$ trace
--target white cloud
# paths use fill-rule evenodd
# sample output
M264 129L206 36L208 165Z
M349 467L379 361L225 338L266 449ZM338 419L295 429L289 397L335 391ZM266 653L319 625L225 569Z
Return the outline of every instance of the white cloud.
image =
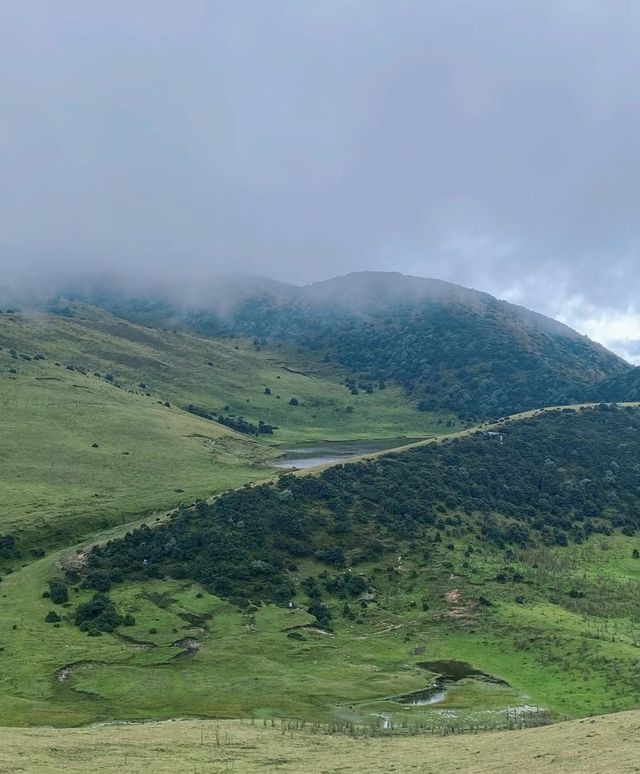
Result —
M630 362L640 366L640 313L631 307L621 311L611 309L600 310L588 304L580 297L574 297L568 301L562 314L558 314L558 319L617 353Z

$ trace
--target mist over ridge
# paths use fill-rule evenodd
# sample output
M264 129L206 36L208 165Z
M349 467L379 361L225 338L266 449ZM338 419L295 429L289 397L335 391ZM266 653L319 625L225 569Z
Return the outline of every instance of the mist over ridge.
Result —
M161 304L172 310L177 320L193 312L217 316L223 320L231 317L236 309L251 300L307 308L332 308L357 317L405 306L431 304L459 305L481 313L493 302L511 310L524 324L551 334L575 338L585 336L568 325L521 305L497 298L489 293L438 279L406 275L396 271L356 271L306 284L296 284L243 273L213 273L197 278L188 274L167 278L146 278L114 273L87 273L31 276L15 285L0 287L0 303L44 307L53 299L66 297L98 304L117 312L121 303L125 309L130 302L145 306Z
M0 186L0 285L14 285L29 276L88 273L125 274L153 283L157 278L198 288L209 274L240 271L302 285L351 271L384 270L437 278L476 288L556 318L634 359L640 358L640 310L632 278L639 269L637 142L640 113L631 74L639 69L640 13L635 5L553 0L519 5L505 0L397 3L363 0L309 4L252 0L235 5L188 0L179 7L147 0L96 6L71 0L59 7L37 0L34 6L10 0L3 7L1 92L4 106Z

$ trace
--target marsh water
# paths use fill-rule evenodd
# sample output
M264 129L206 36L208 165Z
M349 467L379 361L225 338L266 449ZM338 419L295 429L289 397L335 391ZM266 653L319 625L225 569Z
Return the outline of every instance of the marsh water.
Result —
M466 662L454 660L437 660L416 664L421 668L438 675L432 685L425 689L395 697L398 702L415 706L424 706L441 703L446 697L450 686L463 680L471 679L491 683L509 688L509 684L505 681L476 669Z
M382 439L345 441L320 441L308 443L301 443L281 448L283 456L272 462L275 467L282 468L308 468L324 464L336 462L350 458L404 446L423 439L417 438L398 437Z
M398 724L410 722L411 717L416 722L427 717L450 721L456 719L469 722L475 727L495 728L546 724L550 716L544 709L526 702L527 696L518 692L502 679L481 671L465 662L454 660L433 660L415 665L434 675L432 682L424 689L383 699L379 710L373 702L368 704L369 716L378 720L382 728L389 729ZM405 710L393 710L389 707L389 701L405 706ZM414 714L421 710L428 711L428 715ZM411 715L407 715L407 710L411 710Z

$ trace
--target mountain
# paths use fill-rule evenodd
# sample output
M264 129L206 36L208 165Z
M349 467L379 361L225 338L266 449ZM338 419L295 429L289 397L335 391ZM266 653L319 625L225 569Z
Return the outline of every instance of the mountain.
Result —
M443 281L407 276L391 272L359 272L301 287L255 278L222 277L199 288L197 294L165 289L153 298L121 293L113 287L107 292L93 292L90 299L128 319L157 326L183 328L205 336L247 335L261 343L289 342L314 354L316 358L348 368L355 376L350 385L355 393L362 389L371 391L388 382L399 383L423 410L449 410L468 420L494 418L542 406L568 404L597 398L600 383L630 374L632 367L613 353L557 321L484 293ZM611 400L621 400L613 388Z
M490 426L463 429L452 415L417 411L420 383L408 395L390 379L385 386L335 362L341 346L364 347L382 367L394 335L405 329L408 370L430 324L440 321L439 336L454 342L460 332L452 322L467 318L477 345L552 342L564 369L572 346L591 344L567 329L474 291L373 275L315 289L251 286L248 297L215 314L138 294L140 317L150 308L158 327L172 315L169 330L142 326L85 303L59 298L48 303L49 313L6 311L0 314L0 398L6 427L0 476L4 510L0 523L0 624L4 686L0 701L0 724L58 723L79 724L114 718L142 719L176 716L293 717L322 722L380 724L381 712L410 728L497 728L513 722L506 708L541 706L516 722L533 723L638 704L638 507L638 411L629 407L535 412ZM448 425L458 431L443 441L310 475L279 473L263 464L274 455L273 444L322 439L446 434ZM434 681L447 683L446 714L406 702ZM270 309L270 325L283 325L279 337L231 337L257 313ZM463 663L471 679L453 687L438 669L449 659ZM195 336L193 320L227 338ZM429 346L448 362L451 346L438 350L432 336ZM261 422L278 428L270 435L256 435ZM532 374L541 368L538 354L527 363ZM321 331L322 347L314 349L308 339ZM287 326L287 318L301 321L298 331ZM248 486L255 479L273 481L270 485ZM551 349L549 368L560 368Z
M437 281L377 273L361 273L309 286L284 303L277 300L248 301L236 308L226 328L270 339L288 339L358 372L363 380L374 383L389 380L399 383L426 409L447 409L469 419L496 417L546 405L575 403L593 397L594 386L608 377L624 374L631 367L607 350L558 322L485 294Z

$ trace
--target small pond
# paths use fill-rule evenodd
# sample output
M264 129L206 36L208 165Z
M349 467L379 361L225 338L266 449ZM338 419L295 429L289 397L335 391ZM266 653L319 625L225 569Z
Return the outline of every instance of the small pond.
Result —
M272 462L273 466L280 468L307 468L348 459L352 457L364 455L404 446L423 439L415 438L400 437L394 438L367 440L341 441L320 441L309 443L300 443L290 446L280 448L283 456Z
M454 660L437 660L418 663L416 666L438 675L428 688L395 697L398 702L415 706L425 706L441 703L447 696L450 688L455 684L464 680L476 680L510 688L509 684L505 681L476 669L466 662Z
M532 725L543 725L549 722L550 716L546 710L529 702L529 696L514 688L503 679L484 672L463 661L451 660L433 660L415 664L429 674L426 686L420 690L398 695L384 697L349 706L349 710L342 710L341 716L354 722L367 717L376 722L384 729L411 727L482 729L510 728Z

